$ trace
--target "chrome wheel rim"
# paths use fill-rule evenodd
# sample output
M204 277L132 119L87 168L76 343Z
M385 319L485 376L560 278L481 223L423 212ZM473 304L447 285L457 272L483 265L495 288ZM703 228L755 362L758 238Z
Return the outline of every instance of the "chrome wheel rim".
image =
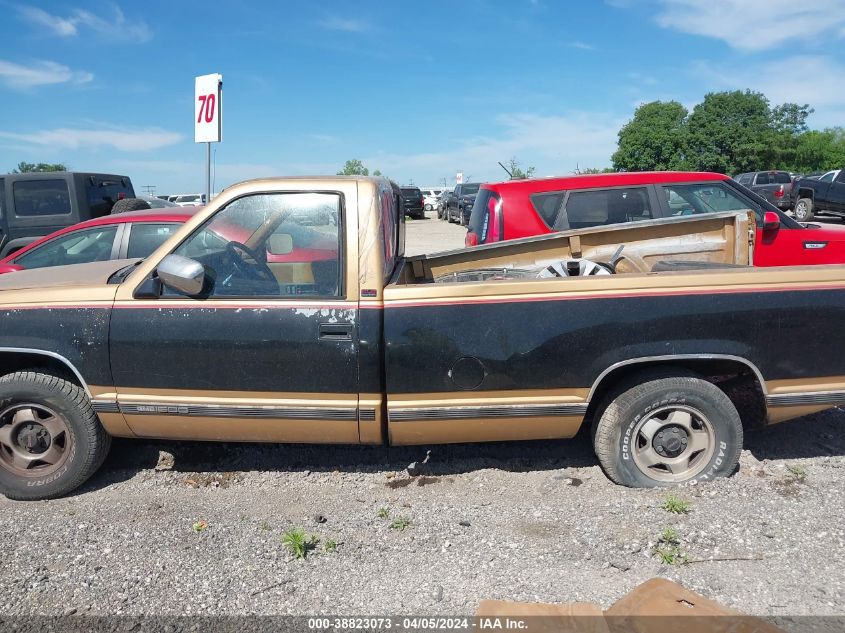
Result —
M31 477L40 477L56 471L66 462L70 446L70 433L66 422L63 417L43 405L30 403L19 403L6 408L0 414L0 466L18 476Z
M632 454L636 465L642 473L657 481L675 483L690 479L700 474L711 460L715 447L715 434L712 424L706 416L696 409L681 405L669 405L649 413L637 424L632 434Z
M801 219L805 219L807 211L806 203L801 202L796 205L795 210L795 214L796 218Z

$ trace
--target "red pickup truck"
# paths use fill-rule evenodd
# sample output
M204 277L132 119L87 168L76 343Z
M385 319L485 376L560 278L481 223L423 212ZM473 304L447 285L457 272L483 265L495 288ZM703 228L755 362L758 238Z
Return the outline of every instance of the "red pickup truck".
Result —
M798 223L754 193L725 175L706 172L628 172L523 180L482 185L474 205L466 239L468 246L580 228L660 218L745 209L753 210L757 219L754 260L756 266L777 266L845 263L845 226Z

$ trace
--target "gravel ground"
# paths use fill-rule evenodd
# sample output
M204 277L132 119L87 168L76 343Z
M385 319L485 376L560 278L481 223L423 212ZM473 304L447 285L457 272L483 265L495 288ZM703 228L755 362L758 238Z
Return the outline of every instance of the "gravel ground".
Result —
M428 211L424 220L414 220L406 217L406 255L410 256L415 255L463 248L467 229L456 224L449 223L444 220L438 220L435 211Z
M76 496L48 502L0 502L0 614L60 614L70 611L98 614L470 614L484 598L555 602L594 601L606 607L642 581L659 574L679 581L689 588L747 613L774 615L845 613L845 487L845 411L834 410L749 435L737 476L677 492L691 504L687 514L672 514L661 508L667 494L657 490L632 490L613 485L603 476L585 440L434 447L421 475L410 477L405 466L424 457L424 448L278 446L119 441L103 470ZM295 560L282 545L283 532L297 526L321 539L305 560ZM676 529L685 565L665 565L652 553L659 536L668 527ZM337 552L324 551L328 540L337 541Z
M117 441L105 466L76 496L47 502L12 502L0 497L0 615L77 613L82 614L471 614L483 598L554 602L591 601L606 607L644 580L657 575L680 581L688 588L740 610L760 615L845 614L845 411L836 409L747 435L739 472L731 478L676 491L690 506L686 514L664 511L665 491L628 489L611 484L603 475L586 440L431 447L430 458L412 478L405 467L424 458L426 448L345 447ZM283 533L298 526L320 539L304 560L294 559L283 544ZM678 545L661 547L677 564L661 562L654 550L667 527L676 530ZM410 222L410 231L437 221ZM325 551L329 541L336 541L336 551Z

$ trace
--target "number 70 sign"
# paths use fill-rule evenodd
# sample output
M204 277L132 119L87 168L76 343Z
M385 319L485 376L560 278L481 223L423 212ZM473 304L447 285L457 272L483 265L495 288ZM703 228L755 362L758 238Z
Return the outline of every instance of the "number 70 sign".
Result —
M194 115L195 131L195 142L220 142L222 138L222 75L217 73L195 77L195 111Z

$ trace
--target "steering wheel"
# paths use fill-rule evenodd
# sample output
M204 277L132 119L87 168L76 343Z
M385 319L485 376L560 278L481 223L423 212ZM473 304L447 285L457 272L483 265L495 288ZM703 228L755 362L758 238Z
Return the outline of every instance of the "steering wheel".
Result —
M236 270L244 277L257 281L276 284L277 281L270 268L253 250L242 243L235 241L229 241L226 246L226 252L230 255Z

